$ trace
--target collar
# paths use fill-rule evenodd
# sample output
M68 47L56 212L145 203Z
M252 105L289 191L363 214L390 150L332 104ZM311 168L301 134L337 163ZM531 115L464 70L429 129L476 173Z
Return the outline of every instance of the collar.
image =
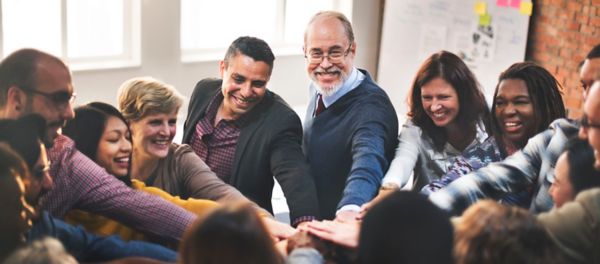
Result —
M210 102L205 111L205 116L208 117L212 125L216 117L219 108L223 101L224 97L222 93L221 92L217 92L213 97ZM240 128L244 125L245 121L249 118L247 113L234 120L230 120L224 119L220 121L230 122L237 127Z
M344 82L340 88L340 89L330 96L323 96L322 99L325 107L327 108L331 105L335 103L335 102L346 94L354 89L361 84L364 79L365 79L365 75L361 72L355 67L353 67L348 78ZM316 96L317 92L314 82L311 82L311 89L312 93Z

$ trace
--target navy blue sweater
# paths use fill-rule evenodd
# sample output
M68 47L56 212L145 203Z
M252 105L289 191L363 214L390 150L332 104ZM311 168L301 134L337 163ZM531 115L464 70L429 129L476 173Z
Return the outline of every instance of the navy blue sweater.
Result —
M334 219L336 210L345 205L351 204L360 205L369 201L377 194L377 190L393 156L397 145L398 121L394 108L386 93L379 87L373 81L366 71L360 70L366 77L360 85L343 96L316 117L312 118L312 111L307 111L303 147L311 169L311 174L314 178L316 187L321 215L324 219ZM311 100L311 104L307 109L314 109L315 100Z

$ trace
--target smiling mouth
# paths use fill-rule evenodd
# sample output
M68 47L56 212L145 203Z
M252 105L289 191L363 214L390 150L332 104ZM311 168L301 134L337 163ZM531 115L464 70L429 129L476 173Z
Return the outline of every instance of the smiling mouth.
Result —
M504 126L507 133L511 133L518 132L522 126L522 123L520 122L504 122Z
M153 140L152 143L157 145L164 146L168 145L170 144L170 140L168 139L156 139L158 140Z
M126 163L128 164L130 160L130 159L128 156L126 157L115 158L114 161L117 163Z
M234 95L231 95L232 99L233 97L235 101L238 105L247 106L257 101L258 99L253 97L249 98L244 98L238 97Z

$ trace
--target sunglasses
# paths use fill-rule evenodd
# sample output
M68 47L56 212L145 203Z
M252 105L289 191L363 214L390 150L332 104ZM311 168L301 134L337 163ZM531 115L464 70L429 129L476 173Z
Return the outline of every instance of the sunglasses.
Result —
M588 116L584 114L580 121L581 128L582 127L587 129L590 128L595 128L600 129L600 124L594 123L589 121Z

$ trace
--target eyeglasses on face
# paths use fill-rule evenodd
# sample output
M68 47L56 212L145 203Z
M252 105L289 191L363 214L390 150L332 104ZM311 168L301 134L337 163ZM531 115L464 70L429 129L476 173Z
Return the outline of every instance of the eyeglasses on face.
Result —
M53 93L49 93L43 92L33 89L22 88L22 90L28 93L35 94L43 96L51 101L52 103L60 108L64 108L68 105L73 104L76 98L76 94L74 93L70 93L66 91L61 91Z
M582 127L587 129L592 128L600 129L600 124L594 123L589 121L588 116L584 114L580 121L580 124Z
M305 55L305 58L307 58L311 64L317 64L321 63L324 59L325 57L327 58L329 62L334 64L343 62L344 58L348 55L351 49L352 45L350 45L347 50L343 51L342 49L333 49L326 53L320 50L312 50L307 54L309 55Z

